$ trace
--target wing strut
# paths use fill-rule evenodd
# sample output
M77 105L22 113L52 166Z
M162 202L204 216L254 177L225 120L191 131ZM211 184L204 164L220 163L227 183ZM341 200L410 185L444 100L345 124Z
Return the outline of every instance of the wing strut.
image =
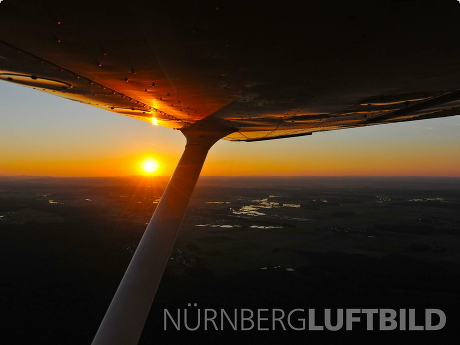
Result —
M133 345L137 344L154 298L178 232L191 195L199 176L209 149L220 139L236 130L223 126L199 126L201 121L181 131L187 140L184 152L168 184L153 216L143 236L93 341L91 345Z

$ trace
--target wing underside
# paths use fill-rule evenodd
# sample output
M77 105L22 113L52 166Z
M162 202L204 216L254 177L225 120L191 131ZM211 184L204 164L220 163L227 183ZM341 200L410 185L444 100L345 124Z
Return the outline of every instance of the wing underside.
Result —
M381 1L379 13L365 1L355 1L356 7L347 6L338 0L334 11L324 4L297 3L277 8L260 7L235 1L224 2L222 7L178 1L173 4L150 2L84 2L63 8L58 1L18 1L4 2L0 16L0 80L8 81L134 118L175 129L182 129L210 116L216 117L238 130L224 139L239 141L253 141L307 135L315 132L442 117L460 114L460 49L454 38L460 35L459 8L436 1L426 1L415 9L406 2ZM453 35L443 34L448 26Z

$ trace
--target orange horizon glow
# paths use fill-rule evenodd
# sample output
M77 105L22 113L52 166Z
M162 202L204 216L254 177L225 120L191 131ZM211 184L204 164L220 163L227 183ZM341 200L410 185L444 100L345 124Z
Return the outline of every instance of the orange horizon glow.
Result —
M357 155L353 157L340 156L340 153L331 156L326 159L320 155L311 154L308 159L300 160L296 157L270 155L258 158L249 152L245 155L229 157L225 159L219 156L219 152L211 153L202 171L202 176L443 176L460 177L460 162L454 163L447 157L438 156L430 158L429 163L424 156L393 155L390 157ZM76 157L72 160L68 159L53 159L49 157L33 159L18 158L1 161L0 176L51 176L86 177L147 175L162 176L171 176L180 157L180 151L173 155L146 154L90 159L81 159L84 157ZM155 156L156 165L149 161ZM148 167L143 167L145 161Z
M201 176L447 176L456 177L460 176L460 160L451 158L458 155L458 148L444 146L436 152L428 145L422 144L416 147L391 145L357 147L351 143L337 147L326 141L327 145L320 142L316 147L321 146L321 151L312 149L313 145L300 147L298 143L308 142L297 139L297 151L291 151L275 142L255 143L243 143L221 142L211 149L202 171ZM142 152L142 144L133 143L132 147L125 147L114 152L90 152L86 149L71 156L62 151L48 151L44 154L26 154L22 152L14 152L14 148L4 152L0 166L0 176L53 176L86 177L152 175L159 176L171 176L181 155L183 147L182 138L177 136L177 145L173 146L169 143L156 145L157 149ZM141 163L154 157L159 169L151 173L141 169Z

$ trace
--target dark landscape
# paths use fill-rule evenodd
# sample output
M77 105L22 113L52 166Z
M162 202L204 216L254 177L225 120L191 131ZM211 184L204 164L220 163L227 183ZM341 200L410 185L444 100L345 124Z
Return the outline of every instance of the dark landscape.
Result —
M201 177L190 204L142 337L139 344L173 344L203 341L219 344L321 344L406 342L456 344L460 335L460 178L400 177ZM134 251L168 181L165 177L75 178L20 177L0 177L0 233L2 272L1 293L4 319L0 344L90 344ZM432 308L443 310L447 318L446 326L440 331L367 331L359 327L352 331L207 331L163 330L163 310L186 309L188 303L197 303L199 307L228 310L241 309L279 308L287 311L297 308L314 309L365 308L416 309L423 323L423 309Z

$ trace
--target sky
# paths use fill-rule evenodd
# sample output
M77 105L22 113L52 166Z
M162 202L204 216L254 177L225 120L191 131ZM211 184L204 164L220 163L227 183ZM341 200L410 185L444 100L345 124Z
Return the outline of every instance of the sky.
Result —
M129 176L142 174L141 165L143 160L150 157L156 159L160 166L156 174L162 176L171 176L183 150L185 139L179 131L157 126L118 114L68 100L18 85L0 81L0 176ZM316 133L310 136L255 142L233 142L221 140L211 149L202 172L204 176L433 176L460 176L460 115L441 119L425 120Z

